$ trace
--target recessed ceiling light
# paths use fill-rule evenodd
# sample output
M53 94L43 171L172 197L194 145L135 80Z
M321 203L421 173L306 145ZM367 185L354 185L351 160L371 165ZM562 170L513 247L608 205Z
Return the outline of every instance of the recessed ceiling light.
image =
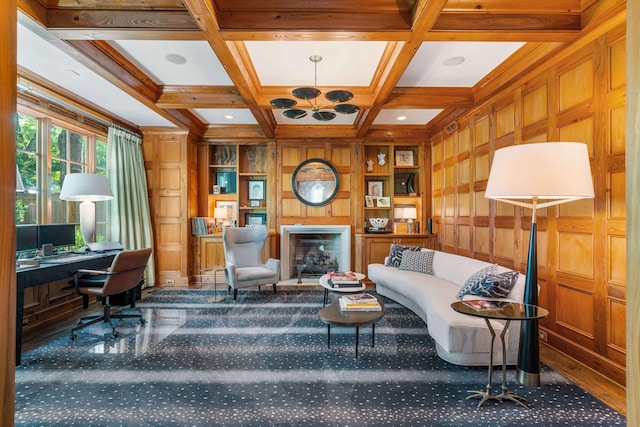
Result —
M181 65L187 63L187 59L183 56L178 54L172 53L165 55L165 59L169 62L177 65Z
M443 61L443 65L448 66L455 66L459 65L465 61L465 58L461 56L453 56Z
M75 77L79 77L80 75L80 73L73 69L67 69L66 71L70 74L74 76Z
M403 121L407 119L407 117L405 116L398 116L397 119L399 121Z
M234 116L229 114L225 115L224 114L224 118L228 120L230 120L234 119Z

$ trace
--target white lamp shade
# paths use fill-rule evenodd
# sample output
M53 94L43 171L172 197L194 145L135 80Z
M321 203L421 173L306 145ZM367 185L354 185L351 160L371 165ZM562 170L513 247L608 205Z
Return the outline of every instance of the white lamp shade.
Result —
M214 208L214 218L219 219L227 219L227 208Z
M60 199L70 201L103 201L113 199L113 194L109 185L107 178L101 175L88 173L74 173L65 176L60 195Z
M25 192L25 188L22 180L21 177L18 167L16 165L16 192Z
M403 218L412 220L417 218L417 209L415 208L404 208L403 211Z
M496 199L536 199L562 202L594 197L594 193L588 153L586 144L573 142L550 142L516 145L496 150L490 172L485 194L485 198Z

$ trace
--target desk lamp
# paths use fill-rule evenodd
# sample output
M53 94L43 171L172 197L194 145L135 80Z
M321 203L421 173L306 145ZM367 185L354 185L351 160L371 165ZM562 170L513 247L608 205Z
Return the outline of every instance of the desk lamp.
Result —
M410 207L408 208L404 208L403 211L403 218L407 219L407 233L411 233L415 232L415 220L417 217L417 209L414 207Z
M106 177L101 175L89 173L74 173L65 176L61 191L59 196L61 200L80 202L80 228L85 244L90 243L94 237L95 231L95 206L94 201L103 201L113 199L113 195Z
M524 296L524 304L537 305L538 299L536 224L536 213L538 209L586 198L593 198L594 194L589 157L586 144L571 142L548 142L516 145L496 150L493 160L485 193L486 198L532 209L532 214ZM537 320L522 321L517 364L517 381L526 386L538 387L540 383L539 338Z

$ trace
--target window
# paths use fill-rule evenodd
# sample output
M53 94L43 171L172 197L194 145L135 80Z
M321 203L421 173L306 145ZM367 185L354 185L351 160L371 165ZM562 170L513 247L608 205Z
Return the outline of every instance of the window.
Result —
M25 187L25 192L16 194L16 224L79 223L79 202L69 202L58 199L65 175L72 173L93 172L106 175L106 163L107 142L104 136L94 134L88 131L46 116L32 117L19 112L17 119L16 146L17 152L17 165ZM96 203L96 241L105 240L107 218L107 203ZM78 230L77 242L83 241Z

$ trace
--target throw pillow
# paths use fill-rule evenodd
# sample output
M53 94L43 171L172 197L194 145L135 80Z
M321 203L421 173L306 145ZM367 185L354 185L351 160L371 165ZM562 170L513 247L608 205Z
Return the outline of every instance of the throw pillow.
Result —
M390 250L385 266L399 267L400 265L404 250L405 251L420 251L420 246L406 246L402 245L392 244Z
M514 287L520 273L516 271L508 271L498 274L492 274L483 278L477 286L469 291L468 294L487 298L506 298Z
M414 271L426 274L434 275L433 266L434 251L415 251L405 250L402 254L401 262L399 268L401 270L405 270Z
M457 295L457 298L461 300L465 295L470 294L471 289L477 288L484 278L490 275L494 274L497 268L497 264L493 264L483 268L475 273L467 279Z

